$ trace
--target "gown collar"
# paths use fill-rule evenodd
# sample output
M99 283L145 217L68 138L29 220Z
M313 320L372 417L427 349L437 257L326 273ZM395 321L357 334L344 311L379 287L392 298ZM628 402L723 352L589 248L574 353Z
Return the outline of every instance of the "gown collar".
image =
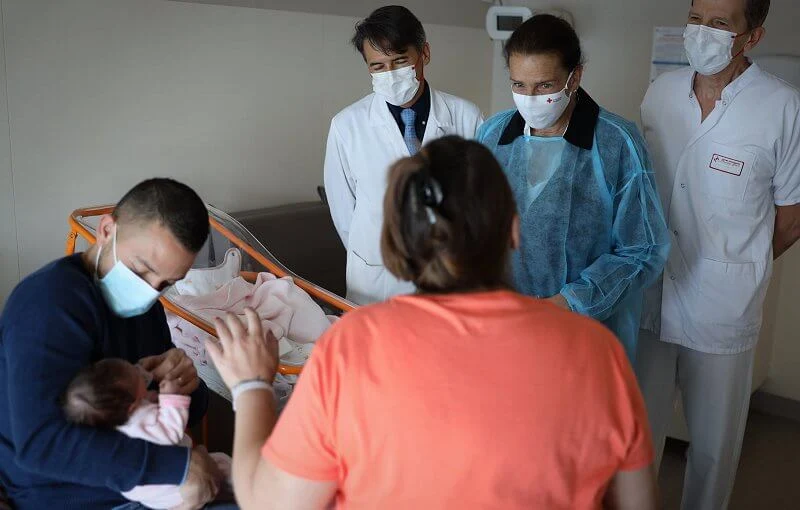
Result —
M564 138L567 142L581 149L589 150L593 149L595 131L600 111L598 104L583 89L579 88L577 102ZM512 117L500 138L499 145L510 145L518 138L524 135L525 122L518 110Z

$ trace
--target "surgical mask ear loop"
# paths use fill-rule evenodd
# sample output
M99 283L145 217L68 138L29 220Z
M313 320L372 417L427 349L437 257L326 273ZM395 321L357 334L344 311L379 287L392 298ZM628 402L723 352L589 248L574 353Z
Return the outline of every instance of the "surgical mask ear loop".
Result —
M564 89L563 89L565 94L568 99L571 99L573 92L569 92L569 88L570 82L575 72L575 70L578 68L574 69L573 70L568 77Z
M103 247L102 245L98 245L98 248L95 260L94 274L95 278L98 278L99 274L99 262Z
M744 45L741 50L734 55L733 55L732 59L734 59L743 54L745 50L746 45L750 42L749 38L748 40ZM734 40L739 37L743 36L749 32L745 32L745 33L737 35L734 39ZM752 35L752 31L750 31L750 35Z
M114 260L115 265L118 260L117 258L116 247L117 232L118 228L115 223L115 230L112 237L112 252ZM99 277L99 262L102 251L104 247L102 245L98 247L97 254L95 260L95 264L94 273L95 277Z

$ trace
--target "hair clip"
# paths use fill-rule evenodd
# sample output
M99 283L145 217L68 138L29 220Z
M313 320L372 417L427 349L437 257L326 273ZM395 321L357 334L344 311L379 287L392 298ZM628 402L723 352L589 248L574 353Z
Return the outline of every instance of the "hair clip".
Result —
M422 183L422 200L425 206L430 207L437 207L443 202L443 193L440 185L436 179L430 176L424 176Z
M434 225L437 221L436 215L435 214L432 208L426 206L425 209L427 214L428 220L431 225Z
M437 220L434 208L438 207L443 202L443 193L440 185L437 180L426 173L419 175L418 188L419 198L425 208L428 220L431 225L435 224Z

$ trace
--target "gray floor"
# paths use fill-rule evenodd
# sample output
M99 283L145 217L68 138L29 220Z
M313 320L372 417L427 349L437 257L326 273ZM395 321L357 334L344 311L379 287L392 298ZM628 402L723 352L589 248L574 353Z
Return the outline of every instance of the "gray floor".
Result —
M767 510L800 509L800 423L785 419L752 412L749 418L736 482L731 503L730 510ZM685 465L686 443L668 439L659 479L666 510L679 510Z

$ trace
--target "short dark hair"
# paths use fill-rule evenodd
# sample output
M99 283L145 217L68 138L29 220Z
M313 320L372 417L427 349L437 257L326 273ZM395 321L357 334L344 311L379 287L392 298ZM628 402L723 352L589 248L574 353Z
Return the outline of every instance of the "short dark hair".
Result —
M367 42L385 54L405 52L409 47L413 47L422 53L426 40L426 34L420 21L410 10L402 6L393 5L380 8L374 11L366 18L355 25L355 33L350 42L364 57L364 44Z
M484 145L455 136L448 136L432 142L415 156L398 161L391 169L384 204L384 221L381 239L381 247L384 264L391 273L402 280L411 281L423 292L444 293L498 288L508 285L508 266L512 230L516 209L511 189L498 162Z
M128 422L130 406L136 401L136 395L132 393L129 385L125 378L127 368L129 363L121 359L109 358L95 363L81 370L69 384L62 398L62 408L68 421L86 426L104 428L115 428Z
M166 227L187 250L196 254L205 243L209 233L209 221L207 208L196 192L186 185L169 178L153 178L140 183L123 196L117 205L113 214L116 221L120 223L138 223L157 222Z
M583 63L583 56L579 38L573 27L566 21L556 16L545 14L532 16L514 31L504 47L504 52L507 65L511 55L516 54L524 56L547 54L555 54L560 58L562 66L567 72L571 72Z
M748 26L749 31L762 26L766 20L770 9L770 0L746 0L745 11L745 16Z
M745 12L744 12L748 30L752 30L759 27L763 26L767 18L770 7L770 0L745 0ZM691 4L692 6L695 0L692 0Z

